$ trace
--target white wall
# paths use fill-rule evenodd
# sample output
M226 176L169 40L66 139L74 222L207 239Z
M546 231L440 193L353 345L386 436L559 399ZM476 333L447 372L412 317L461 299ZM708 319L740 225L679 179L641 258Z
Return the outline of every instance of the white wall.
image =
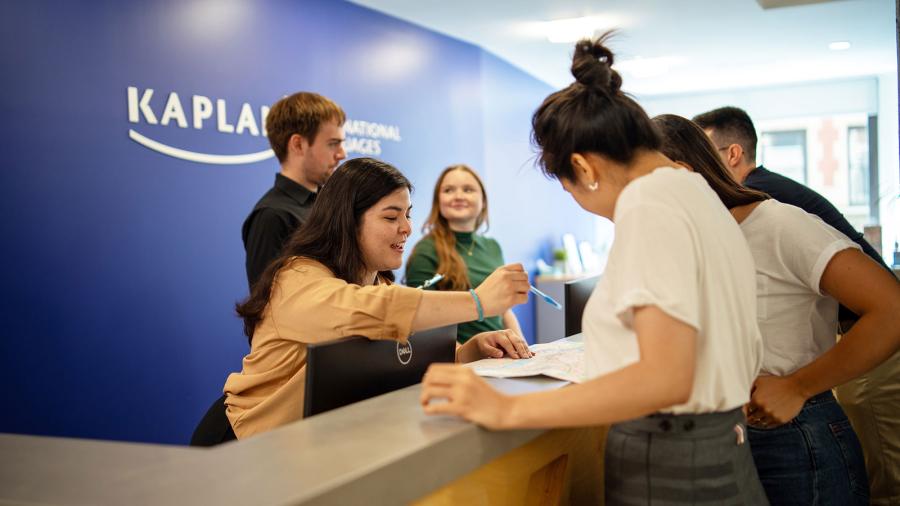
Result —
M878 76L878 147L880 199L879 209L882 227L884 255L889 265L893 262L894 241L900 241L900 193L900 143L898 131L898 83L897 72Z
M855 113L876 114L878 118L878 150L880 189L880 222L882 226L882 252L890 265L895 240L900 240L900 204L897 197L900 192L900 147L898 143L898 84L896 72L877 76L769 87L728 90L706 93L662 96L636 96L637 100L651 116L666 113L678 114L689 118L702 112L726 105L740 106L756 121L807 116L819 116Z
M743 108L754 120L775 119L791 117L864 112L868 114L879 114L879 80L875 76L862 78L746 89L724 90L710 93L674 95L637 96L638 101L652 117L659 114L670 113L689 117L711 109L727 105L732 105ZM893 112L896 123L897 113L896 108ZM893 89L896 95L896 79Z

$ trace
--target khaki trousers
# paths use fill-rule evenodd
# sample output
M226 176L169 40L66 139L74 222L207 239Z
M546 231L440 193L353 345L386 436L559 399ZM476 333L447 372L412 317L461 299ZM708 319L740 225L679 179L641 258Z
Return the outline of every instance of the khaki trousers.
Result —
M867 374L838 387L835 391L838 399L848 416L862 444L867 472L870 482L871 504L878 506L900 506L900 352L897 352L888 360Z

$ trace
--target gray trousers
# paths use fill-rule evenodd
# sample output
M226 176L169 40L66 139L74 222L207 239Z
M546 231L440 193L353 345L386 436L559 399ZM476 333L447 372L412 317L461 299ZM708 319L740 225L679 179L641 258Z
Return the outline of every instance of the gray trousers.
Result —
M767 505L768 501L757 474L746 436L745 418L739 408L728 412L693 415L672 415L658 414L612 426L607 439L605 458L605 496L607 505L684 505L688 504L743 505Z

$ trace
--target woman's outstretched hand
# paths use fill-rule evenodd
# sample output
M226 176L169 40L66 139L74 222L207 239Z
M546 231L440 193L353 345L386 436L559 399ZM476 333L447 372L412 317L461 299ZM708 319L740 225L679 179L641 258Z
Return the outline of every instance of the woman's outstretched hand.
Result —
M527 302L529 287L528 276L521 263L504 265L498 268L483 281L475 290L481 302L485 316L495 316L500 315L513 306Z
M474 372L471 368L459 365L434 363L430 366L423 379L420 401L427 415L455 415L490 429L504 429L509 421L512 398L496 391Z

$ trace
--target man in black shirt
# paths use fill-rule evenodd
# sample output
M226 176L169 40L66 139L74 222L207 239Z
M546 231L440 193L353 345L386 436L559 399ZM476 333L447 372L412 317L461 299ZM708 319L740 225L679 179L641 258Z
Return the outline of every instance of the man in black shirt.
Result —
M333 101L316 93L299 92L280 100L274 104L266 118L267 137L281 167L280 173L276 174L274 186L259 200L243 224L242 237L246 253L246 274L251 288L266 268L279 254L284 244L291 234L304 223L314 201L318 188L325 183L340 161L346 157L343 145L344 135L342 126L346 120L345 112Z
M900 369L900 352L872 371L837 388L840 401L852 422L864 449L866 465L870 482L872 504L891 504L900 499L900 411L898 380ZM716 146L720 156L737 181L748 187L764 192L781 202L793 205L817 216L858 244L867 255L891 272L879 254L828 200L813 190L791 179L756 165L757 134L751 119L745 111L735 107L722 107L692 118L707 134ZM843 322L852 321L857 316L841 305L839 319Z
M808 187L789 178L756 165L757 136L754 125L747 113L737 107L724 107L698 115L693 119L710 137L717 148L722 159L737 181L750 188L765 192L778 201L799 207L811 214L817 215L826 223L839 231L858 244L868 256L889 270L879 254L830 202L821 195Z

